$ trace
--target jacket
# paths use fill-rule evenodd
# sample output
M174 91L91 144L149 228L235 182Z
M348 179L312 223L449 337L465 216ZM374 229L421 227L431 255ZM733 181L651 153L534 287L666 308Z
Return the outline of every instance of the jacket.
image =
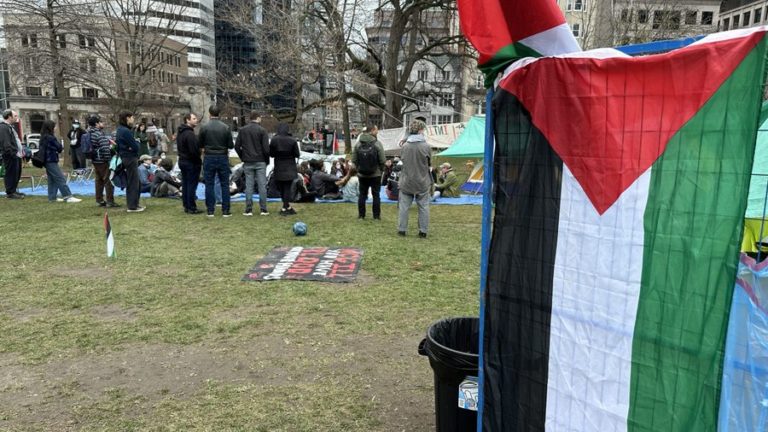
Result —
M178 129L177 138L176 140L178 152L178 159L191 162L196 165L202 165L201 153L197 137L195 135L193 128L183 123Z
M459 182L458 178L452 169L451 169L439 177L437 182L435 185L435 189L441 192L441 197L452 198L460 197Z
M228 150L234 147L231 130L228 125L217 119L211 119L208 123L201 128L198 138L198 141L201 149L204 149L206 155L217 156L224 156L228 155Z
M15 128L10 124L0 121L0 149L3 157L10 159L18 155L18 146Z
M275 180L284 181L292 181L297 177L298 173L296 165L296 159L300 157L300 152L298 143L296 139L292 137L288 131L288 126L284 124L279 124L277 134L272 139L269 145L269 152L274 158L274 170Z
M40 137L39 145L40 151L45 151L45 163L59 163L59 155L63 150L63 145L57 140L55 136L51 135L45 135Z
M251 123L240 129L234 148L241 160L246 163L263 162L269 164L270 151L268 134L265 129L255 122Z
M431 150L423 134L415 134L409 136L401 151L401 157L403 165L398 184L400 191L406 193L414 195L428 192L432 184L432 178L430 173L431 155Z
M378 177L380 178L385 167L386 158L383 146L373 135L366 133L361 133L351 155L351 160L357 167L358 163L358 152L362 143L373 143L373 146L377 149L379 163L375 172L370 175L363 175L358 172L358 177L362 177L369 178Z
M158 189L164 182L176 188L181 188L182 185L181 182L174 177L168 172L161 168L158 168L154 175L150 190L151 196L155 197Z
M92 127L88 129L91 139L91 144L92 148L91 157L93 163L108 163L111 159L112 155L110 137L101 130L95 127Z
M117 129L116 134L117 152L121 158L137 158L139 154L139 143L134 138L134 136L131 130L125 126L121 125Z

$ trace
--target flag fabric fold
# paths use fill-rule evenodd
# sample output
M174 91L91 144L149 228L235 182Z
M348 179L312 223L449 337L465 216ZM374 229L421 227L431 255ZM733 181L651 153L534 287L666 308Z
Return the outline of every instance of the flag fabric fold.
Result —
M104 220L104 225L106 237L107 257L113 258L116 257L115 249L114 244L114 238L109 219L108 215L105 211Z
M499 84L494 103L496 207L485 297L483 355L483 431L573 430L578 431L717 431L726 331L737 266L765 74L766 27L713 35L685 48L659 56L605 58L605 51L516 63Z

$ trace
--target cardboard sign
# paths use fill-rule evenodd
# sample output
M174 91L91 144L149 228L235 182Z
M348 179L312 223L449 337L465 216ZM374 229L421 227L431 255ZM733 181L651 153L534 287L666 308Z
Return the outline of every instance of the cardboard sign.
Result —
M263 258L243 277L243 281L300 280L335 282L350 282L354 280L359 269L363 251L357 248L345 247L330 248L324 247L276 247Z

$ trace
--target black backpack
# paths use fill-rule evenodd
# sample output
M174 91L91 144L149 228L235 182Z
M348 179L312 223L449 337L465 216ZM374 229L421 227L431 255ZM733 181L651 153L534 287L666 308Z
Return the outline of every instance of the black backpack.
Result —
M357 169L359 173L365 176L369 176L375 174L375 173L379 167L379 162L378 151L374 144L370 142L360 143L357 152Z

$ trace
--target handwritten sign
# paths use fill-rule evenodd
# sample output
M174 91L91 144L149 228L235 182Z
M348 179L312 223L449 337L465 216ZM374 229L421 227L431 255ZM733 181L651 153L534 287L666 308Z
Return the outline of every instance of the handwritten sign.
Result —
M329 248L325 247L296 247L276 247L263 258L243 277L243 281L300 280L335 282L350 282L356 278L363 252L361 249L348 247Z

